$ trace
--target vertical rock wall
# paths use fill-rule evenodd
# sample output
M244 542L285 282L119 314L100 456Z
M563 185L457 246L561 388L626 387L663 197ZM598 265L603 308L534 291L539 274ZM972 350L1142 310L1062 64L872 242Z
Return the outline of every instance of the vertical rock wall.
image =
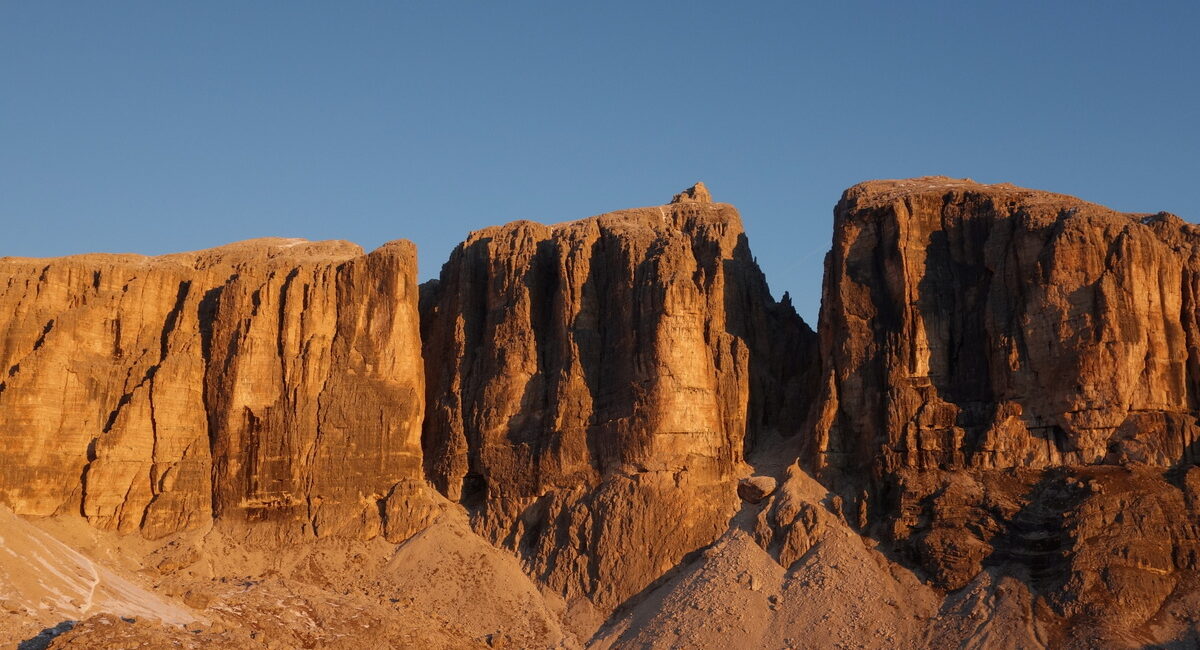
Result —
M785 301L776 304L750 252L737 212L697 185L663 206L624 211L552 226L521 221L472 233L418 297L413 245L394 241L367 255L350 243L260 239L202 252L156 257L96 255L50 260L4 258L0 267L0 501L26 515L81 514L96 527L152 537L213 525L276 544L323 536L406 539L448 504L425 483L466 508L477 533L519 554L526 572L569 599L608 613L725 531L738 507L734 477L749 471L744 459L766 436L799 436L802 463L837 493L826 505L946 591L1000 579L1020 582L1037 603L1032 613L1052 646L1082 629L1097 638L1155 639L1153 628L1200 584L1200 423L1200 229L1168 214L1124 214L1058 194L937 177L863 183L845 192L835 211L833 248L827 258L819 340ZM756 532L785 564L802 557L823 511L774 496L762 507ZM793 465L783 496L807 478Z
M366 255L351 243L257 240L206 251L159 257L93 255L52 260L6 259L0 262L5 284L0 291L0 363L5 371L0 390L0 496L19 513L40 515L80 511L94 526L155 537L208 524L215 517L234 528L250 522L273 522L261 531L269 537L338 533L369 536L382 531L381 505L397 483L421 481L419 436L423 396L413 246L397 241Z
M775 304L749 251L739 217L731 206L712 202L700 185L665 206L619 212L555 226L518 222L475 232L454 252L438 280L425 288L422 305L428 395L424 437L428 475L441 491L472 509L476 527L493 541L517 549L535 574L569 595L585 595L604 608L614 607L723 531L737 503L731 479L757 435L770 430L795 431L806 404L802 372L813 355L814 336L788 305Z
M836 210L834 244L828 259L822 310L823 406L814 447L817 466L854 467L879 463L884 469L1046 467L1128 459L1165 467L1194 458L1200 328L1196 326L1200 230L1169 214L1124 215L1065 195L934 178L867 183L848 190Z
M0 396L0 498L22 515L81 514L99 528L157 537L213 524L273 543L326 535L404 539L444 507L425 480L470 511L477 531L520 554L531 574L563 593L610 610L719 535L738 505L733 480L759 436L797 432L810 399L817 338L787 303L775 303L749 251L739 216L698 184L667 205L621 212L556 226L519 222L474 233L454 253L439 279L423 288L420 318L412 244L396 241L368 254L347 243L260 239L202 252L156 257L96 255L48 260L0 260L0 362L5 370Z
M806 462L847 497L845 515L865 530L890 541L943 588L958 589L988 567L1017 577L1052 606L1042 614L1070 622L1065 629L1105 629L1119 635L1148 624L1176 589L1194 581L1200 552L1197 403L1200 303L1200 229L1168 214L1123 214L1064 195L938 177L864 183L848 190L836 208L833 248L827 259L821 320L822 392L814 407Z

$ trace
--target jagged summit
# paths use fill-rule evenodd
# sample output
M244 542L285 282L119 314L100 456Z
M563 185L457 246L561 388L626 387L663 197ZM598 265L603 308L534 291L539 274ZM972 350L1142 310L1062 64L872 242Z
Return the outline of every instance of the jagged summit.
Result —
M712 203L712 197L709 191L703 182L698 182L689 188L673 196L670 204L687 203Z
M668 204L623 209L582 218L548 224L523 218L500 225L489 226L470 232L463 243L464 247L482 240L496 241L521 240L531 237L538 238L567 236L567 232L590 233L597 230L639 239L655 238L673 232L680 236L691 237L697 229L718 228L720 237L727 238L736 246L738 236L744 234L744 227L737 210L733 205L713 201L710 193L703 183L698 183L677 194Z

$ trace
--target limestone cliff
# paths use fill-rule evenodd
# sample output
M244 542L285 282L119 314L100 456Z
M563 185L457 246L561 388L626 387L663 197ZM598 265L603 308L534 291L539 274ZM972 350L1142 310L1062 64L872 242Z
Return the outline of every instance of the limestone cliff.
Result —
M454 251L439 280L427 286L421 299L428 395L424 439L427 474L442 492L472 509L475 525L487 538L520 552L533 573L568 596L585 595L604 610L613 608L677 563L685 555L711 542L724 529L736 503L734 475L748 446L764 431L797 429L806 404L804 373L812 370L814 335L789 306L775 303L750 253L739 217L731 206L713 202L700 184L664 206L618 212L550 227L525 221L477 231Z
M1200 360L1197 294L1200 289L1200 229L1166 213L1147 215L1122 214L1071 197L1004 186L934 178L866 183L848 190L836 209L834 244L827 263L821 326L825 371L824 413L818 427L817 461L820 466L849 467L879 461L884 468L1044 467L1127 458L1165 467L1193 459Z
M389 496L404 500L421 478L419 435L424 400L415 283L415 250L409 242L392 242L367 255L347 242L257 240L199 252L150 258L130 255L91 255L49 260L6 258L0 261L0 364L4 368L0 397L0 497L20 514L45 515L78 511L97 527L157 536L207 525L214 517L234 528L250 522L271 522L255 531L272 535L378 534L385 523ZM402 535L409 524L394 519L392 535Z
M0 499L22 515L82 514L94 527L155 538L212 524L265 541L294 541L315 536L406 538L447 506L426 487L426 479L473 514L473 525L491 541L518 551L530 573L576 603L610 610L722 533L737 504L735 476L760 435L797 432L810 401L817 338L787 303L775 303L749 250L738 214L697 184L664 206L619 212L556 226L520 222L476 232L455 251L438 281L425 286L419 318L414 249L406 242L390 243L369 254L348 243L257 240L194 253L161 256L93 255L47 260L8 258L0 261L0 362L6 370L0 392Z
M394 241L367 255L349 243L270 239L168 256L94 255L48 260L0 258L0 502L25 515L81 515L116 547L149 548L162 575L220 553L230 539L271 559L255 575L278 570L294 581L247 602L266 621L291 585L316 585L322 602L337 603L349 570L377 619L479 610L475 585L519 584L508 604L469 624L471 644L500 643L492 623L529 617L529 635L551 644L593 631L613 611L619 624L596 638L666 643L714 628L707 642L729 644L749 620L758 639L942 647L981 642L1024 647L1132 647L1197 637L1200 620L1200 229L1168 214L1123 214L1064 195L939 177L864 183L846 191L837 207L817 337L784 301L772 300L734 209L697 184L665 204L550 226L520 221L471 233L434 280L417 289L413 245ZM516 563L468 577L479 557L498 556L474 535L514 553L541 589L515 578ZM435 590L423 609L387 594L402 573L405 593ZM461 542L474 550L426 567L421 554ZM226 565L221 579L248 576Z
M842 491L848 518L888 540L946 589L962 588L989 566L1020 578L1051 604L1051 613L1081 629L1132 630L1149 623L1174 591L1194 581L1200 540L1196 498L1197 408L1200 350L1200 229L1168 214L1123 214L1064 195L938 177L864 183L848 190L836 208L833 247L827 259L821 321L822 392L814 407L807 460L825 481Z

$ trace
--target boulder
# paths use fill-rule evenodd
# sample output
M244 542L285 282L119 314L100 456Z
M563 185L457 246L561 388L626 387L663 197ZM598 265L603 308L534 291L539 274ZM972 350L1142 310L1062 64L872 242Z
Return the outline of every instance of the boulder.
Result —
M754 476L742 479L738 482L737 493L742 500L752 504L756 504L768 497L775 491L777 484L776 479L768 476Z

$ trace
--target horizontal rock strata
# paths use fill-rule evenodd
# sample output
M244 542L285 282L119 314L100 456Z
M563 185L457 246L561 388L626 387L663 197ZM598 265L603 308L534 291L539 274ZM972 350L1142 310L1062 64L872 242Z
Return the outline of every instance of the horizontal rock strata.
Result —
M152 538L209 524L214 517L233 526L270 521L271 535L378 534L385 525L389 494L401 499L421 485L419 434L424 399L415 280L415 250L409 242L392 242L366 256L352 243L273 239L252 241L204 251L151 258L129 255L90 255L48 260L9 258L0 260L0 460L0 497L20 514L41 515L78 511L98 528L140 532ZM394 519L395 536L410 524Z

